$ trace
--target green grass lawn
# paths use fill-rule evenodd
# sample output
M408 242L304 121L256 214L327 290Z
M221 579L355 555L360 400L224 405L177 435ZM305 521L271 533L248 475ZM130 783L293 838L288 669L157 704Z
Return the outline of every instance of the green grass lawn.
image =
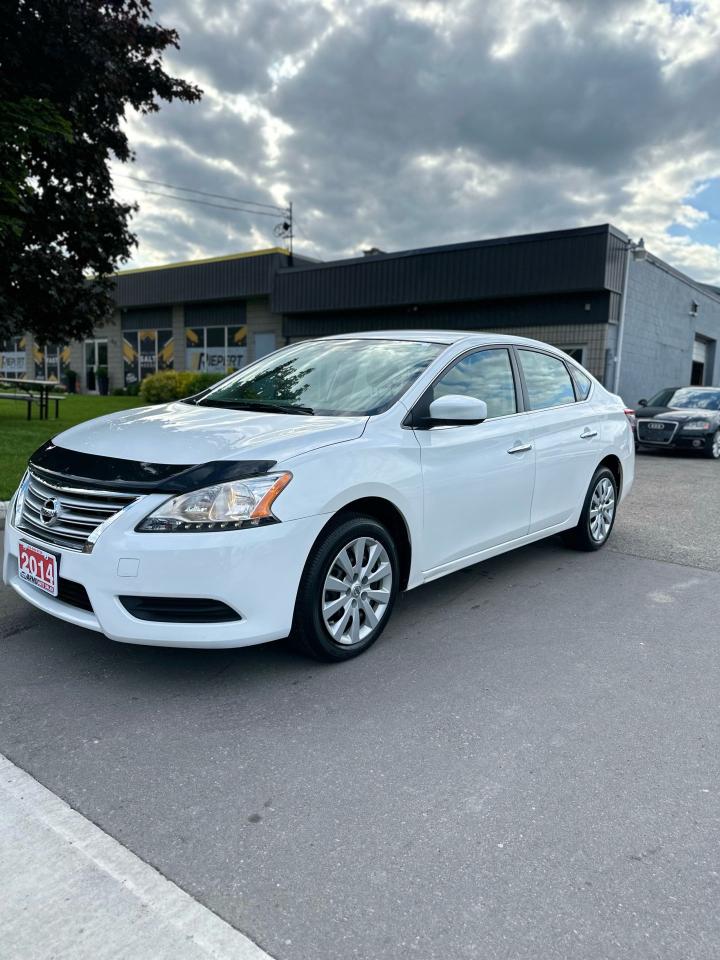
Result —
M60 419L54 419L54 403L50 407L50 419L41 421L37 417L37 406L33 407L33 419L28 421L26 417L27 403L14 401L0 400L0 501L8 500L18 485L26 466L28 458L41 444L69 427L92 418L142 405L140 398L87 396L75 395L60 402Z

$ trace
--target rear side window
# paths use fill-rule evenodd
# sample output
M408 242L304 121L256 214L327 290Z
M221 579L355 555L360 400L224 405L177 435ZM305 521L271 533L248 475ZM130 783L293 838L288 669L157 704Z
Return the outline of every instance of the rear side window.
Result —
M448 395L471 396L486 402L488 410L488 419L509 415L517 412L517 406L514 377L508 350L500 348L482 350L464 357L457 361L433 387L433 399Z
M578 400L586 400L589 394L591 387L591 379L576 367L571 367L571 372L575 383Z
M575 402L575 395L571 378L565 365L560 359L533 351L522 349L519 353L528 392L530 410L537 410Z

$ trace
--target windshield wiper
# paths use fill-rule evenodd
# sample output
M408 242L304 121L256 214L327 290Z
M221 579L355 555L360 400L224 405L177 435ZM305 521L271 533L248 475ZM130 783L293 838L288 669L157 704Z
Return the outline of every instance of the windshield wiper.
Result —
M250 399L240 400L206 398L198 401L198 405L203 405L236 409L256 410L260 412L283 413L301 415L314 415L313 407L261 401Z

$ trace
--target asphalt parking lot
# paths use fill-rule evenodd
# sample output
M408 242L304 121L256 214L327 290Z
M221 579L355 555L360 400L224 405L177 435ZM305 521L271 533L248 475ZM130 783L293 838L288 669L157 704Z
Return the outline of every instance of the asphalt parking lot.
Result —
M402 597L384 638L367 655L342 666L321 666L295 656L280 644L235 651L176 651L122 646L59 622L29 607L4 587L0 596L0 751L279 960L396 960L400 958L570 958L704 960L717 956L720 939L720 615L720 464L688 457L640 455L636 488L624 506L608 549L593 555L571 553L557 540L546 541L436 582Z

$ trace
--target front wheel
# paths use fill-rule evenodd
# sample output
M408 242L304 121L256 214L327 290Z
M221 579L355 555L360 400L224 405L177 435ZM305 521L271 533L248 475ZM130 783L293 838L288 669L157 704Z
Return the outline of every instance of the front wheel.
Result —
M618 491L617 481L611 470L606 467L600 467L594 475L590 483L583 506L578 525L566 534L566 541L574 548L585 551L596 551L606 544L614 524L616 514Z
M720 459L720 428L714 434L704 452L706 457L717 460Z
M317 541L308 557L299 588L290 640L299 651L316 659L333 662L349 659L365 651L378 639L387 624L397 595L399 582L399 566L397 550L392 538L384 526L372 518L361 515L352 515L341 520Z

